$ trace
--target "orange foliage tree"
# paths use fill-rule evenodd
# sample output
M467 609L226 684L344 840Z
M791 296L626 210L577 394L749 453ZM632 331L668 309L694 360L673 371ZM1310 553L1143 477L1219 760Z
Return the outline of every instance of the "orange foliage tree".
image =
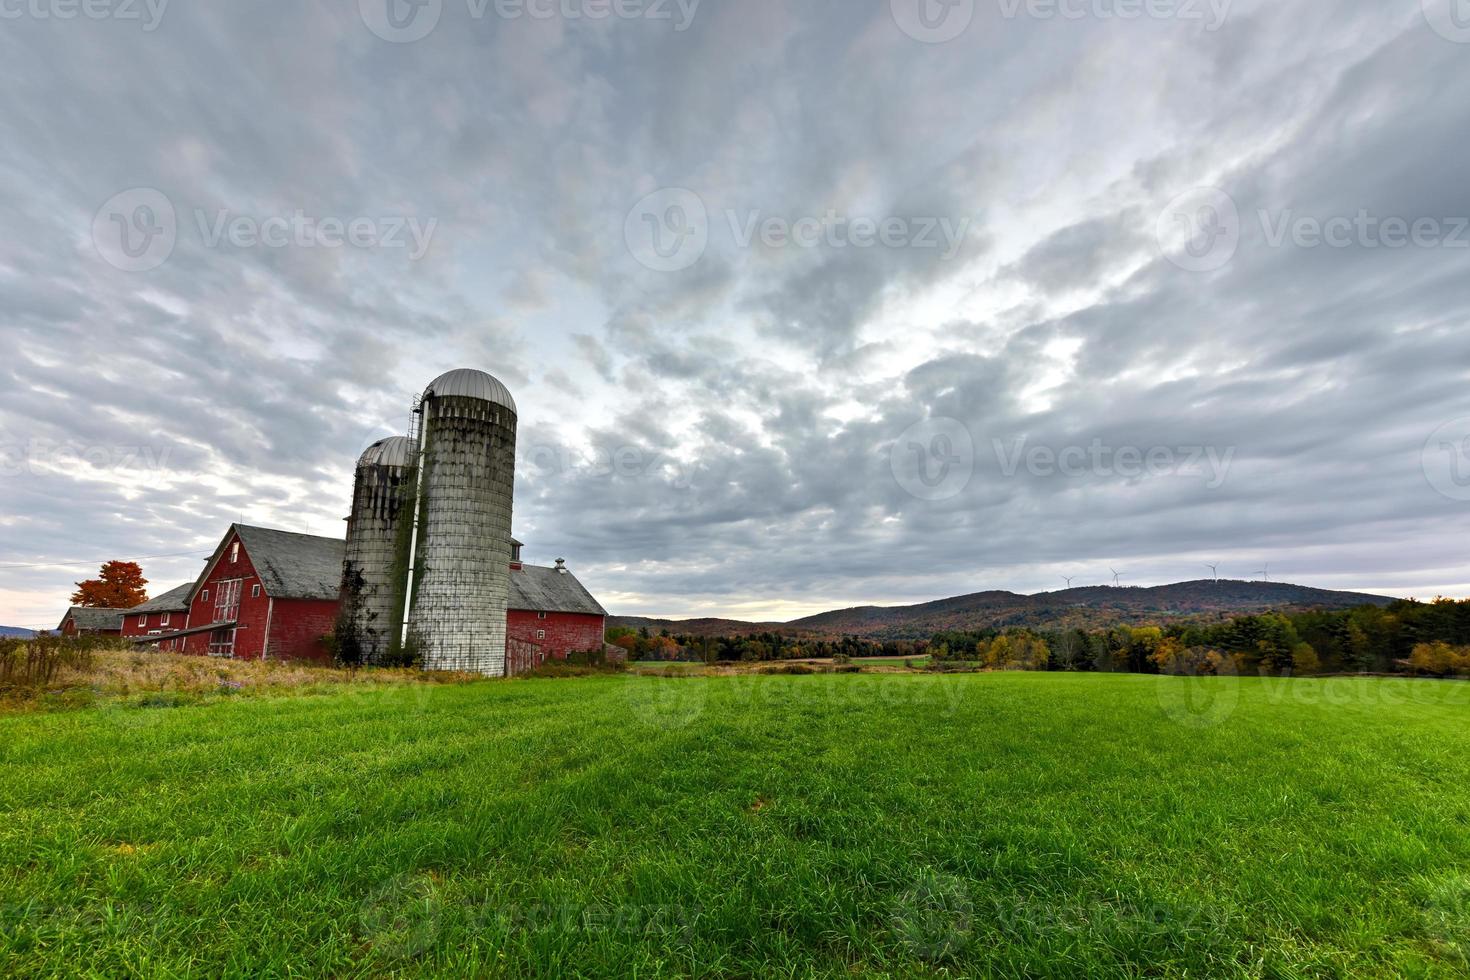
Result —
M123 609L132 608L147 601L146 580L139 565L135 563L114 560L105 563L101 566L98 578L75 583L77 587L71 598L72 604L85 607Z
M1470 647L1455 647L1442 641L1415 645L1409 663L1419 670L1440 675L1463 674L1470 675Z

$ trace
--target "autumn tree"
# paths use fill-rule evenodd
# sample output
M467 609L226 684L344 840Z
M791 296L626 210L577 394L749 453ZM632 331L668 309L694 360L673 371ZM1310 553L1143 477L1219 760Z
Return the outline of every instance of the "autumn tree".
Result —
M1456 647L1441 641L1430 643L1422 643L1415 646L1409 662L1417 669L1437 675L1470 674L1470 647Z
M1176 637L1164 637L1150 657L1162 673L1174 675L1209 676L1232 672L1232 662L1230 657L1220 651L1200 646L1185 646L1183 641Z
M132 608L148 600L146 586L149 582L143 576L141 567L136 563L113 560L105 563L101 566L98 578L75 583L77 587L71 598L72 605L95 608L123 609Z
M648 655L650 659L657 661L670 661L677 660L682 651L677 641L665 633L657 637L652 638Z
M980 641L976 647L976 653L987 668L1003 670L1019 670L1038 671L1046 669L1050 658L1050 650L1044 639L1028 631L1020 631L1001 635L989 641Z

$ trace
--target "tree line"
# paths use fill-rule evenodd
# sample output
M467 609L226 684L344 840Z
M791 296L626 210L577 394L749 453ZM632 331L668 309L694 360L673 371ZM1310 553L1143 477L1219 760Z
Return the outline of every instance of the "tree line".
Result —
M939 631L926 639L881 641L856 637L802 638L766 632L727 637L703 637L618 627L609 631L608 640L628 651L630 659L716 663L878 657L917 661L924 658L936 669L994 669L1193 674L1277 674L1384 673L1470 676L1470 600L1437 599L1429 603L1403 599L1384 607L1261 613L1215 622L1188 620L1161 625L1115 626L1104 629L996 629Z

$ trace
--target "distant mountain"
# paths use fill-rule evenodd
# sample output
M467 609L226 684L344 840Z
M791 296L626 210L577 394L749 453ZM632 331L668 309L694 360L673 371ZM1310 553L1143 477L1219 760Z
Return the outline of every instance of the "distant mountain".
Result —
M0 627L0 639L9 638L31 638L35 636L34 630L10 627Z
M1369 594L1326 590L1280 583L1199 580L1148 588L1084 587L1029 596L1003 591L992 591L899 607L868 606L827 612L786 623L747 623L733 620L707 619L685 621L611 617L608 624L702 636L733 635L756 632L819 636L853 635L875 639L911 639L927 637L938 631L1017 627L1046 628L1097 628L1120 624L1158 623L1185 618L1218 619L1275 610L1340 609L1366 605L1387 605L1395 599Z

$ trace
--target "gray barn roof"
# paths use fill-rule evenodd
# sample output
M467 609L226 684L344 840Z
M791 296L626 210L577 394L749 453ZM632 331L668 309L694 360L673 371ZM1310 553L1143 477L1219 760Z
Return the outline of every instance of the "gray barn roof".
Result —
M338 599L342 578L345 544L343 540L242 525L234 526L267 594L278 599Z
M190 607L189 598L195 583L191 582L175 588L157 597L126 611L128 613L146 613L184 611Z
M237 532L267 594L275 598L298 599L336 599L339 595L345 549L344 540L234 524L232 531ZM542 566L524 565L520 571L510 571L509 608L540 612L565 612L605 616L606 612L573 574ZM210 565L219 559L230 536L226 536ZM191 593L200 586L196 583L189 587Z
M555 569L542 566L524 565L520 571L510 571L509 608L528 611L580 613L605 616L605 610L570 572L559 572Z
M63 627L68 619L74 620L78 631L111 630L121 631L123 616L131 610L85 607L71 607L58 627L58 631Z

